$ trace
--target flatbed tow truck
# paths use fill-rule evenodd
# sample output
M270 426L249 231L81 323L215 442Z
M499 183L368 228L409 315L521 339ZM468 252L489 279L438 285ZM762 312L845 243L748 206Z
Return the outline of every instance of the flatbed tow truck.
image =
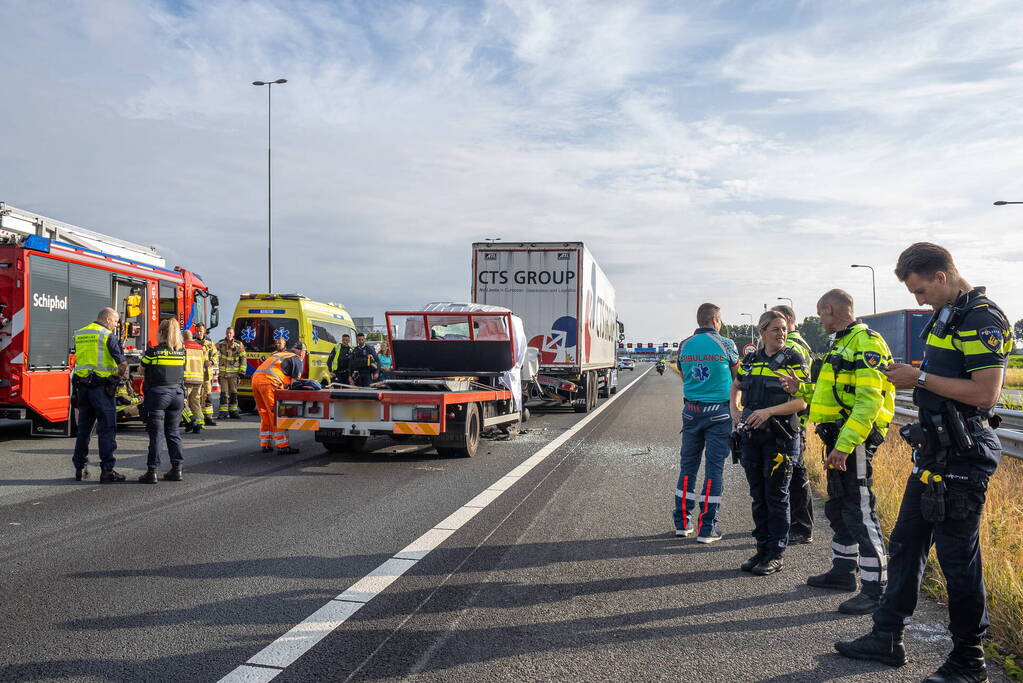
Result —
M275 397L279 428L315 431L315 439L332 452L359 452L372 435L387 435L399 440L414 436L429 438L441 456L473 457L477 452L485 428L507 429L521 421L521 408L502 378L517 364L511 312L449 311L386 312L388 334L394 365L387 378L366 387L336 384L321 390L278 390Z

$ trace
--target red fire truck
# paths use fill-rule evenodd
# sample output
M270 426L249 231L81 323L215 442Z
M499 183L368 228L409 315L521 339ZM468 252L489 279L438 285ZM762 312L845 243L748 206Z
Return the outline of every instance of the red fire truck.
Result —
M159 321L174 317L184 329L200 322L215 327L219 316L217 296L211 295L199 275L178 267L169 270L153 248L122 241L0 204L0 418L31 420L33 435L72 435L75 426L70 403L70 380L73 363L73 335L76 330L94 320L99 309L110 307L117 309L122 319L119 335L130 366L134 366L147 346L156 344ZM140 389L141 379L134 367L133 388Z

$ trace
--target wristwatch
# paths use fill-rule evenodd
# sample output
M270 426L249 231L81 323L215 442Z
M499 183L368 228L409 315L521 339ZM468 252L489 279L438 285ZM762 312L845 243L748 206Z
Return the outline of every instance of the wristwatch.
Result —
M920 388L925 388L925 384L927 376L926 372L922 371L918 376L916 383L916 386Z

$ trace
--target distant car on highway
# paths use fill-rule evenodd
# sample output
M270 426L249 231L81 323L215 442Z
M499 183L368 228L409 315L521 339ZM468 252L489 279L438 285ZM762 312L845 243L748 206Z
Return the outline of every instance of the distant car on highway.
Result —
M617 369L622 370L627 369L633 371L635 370L635 361L630 358L624 357L618 359Z

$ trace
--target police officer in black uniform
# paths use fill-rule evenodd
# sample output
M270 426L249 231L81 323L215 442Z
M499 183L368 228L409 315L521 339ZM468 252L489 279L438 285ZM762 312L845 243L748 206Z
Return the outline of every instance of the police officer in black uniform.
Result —
M352 349L349 361L349 368L353 384L362 387L368 387L372 382L373 375L379 367L379 362L375 353L371 347L367 346L365 334L359 333L356 338L357 343L356 347Z
M737 376L731 387L730 406L734 423L739 426L733 436L733 453L736 446L741 448L741 460L750 487L754 524L753 534L757 544L756 554L740 565L740 569L761 576L775 573L783 568L782 556L788 545L790 523L789 488L793 464L800 454L799 412L806 408L805 399L790 396L781 386L778 376L785 374L804 380L808 378L808 371L801 354L786 346L787 322L783 313L772 310L761 315L758 326L762 341L761 348L746 355L737 369ZM742 412L738 409L738 396L741 392Z
M139 477L139 483L156 484L160 457L160 440L165 438L171 469L162 477L167 481L182 481L181 463L183 459L179 426L184 405L184 380L185 352L181 333L176 319L166 319L161 322L158 332L158 345L147 348L140 361L144 372L144 405L149 441L146 473Z
M836 643L836 649L845 656L899 666L907 662L902 633L916 606L929 547L936 545L938 560L947 583L953 650L943 665L925 683L964 683L988 681L982 643L989 623L981 564L979 529L988 481L999 463L1001 446L993 429L999 420L992 412L1001 392L1007 356L1012 348L1011 326L1005 315L986 295L983 287L974 288L961 277L948 250L931 243L915 243L901 254L895 272L920 304L927 304L936 309L926 332L925 360L919 369L909 365L893 365L886 373L897 388L913 388L920 421L902 428L901 433L914 449L914 465L890 541L889 582L874 620L872 632L855 640Z

